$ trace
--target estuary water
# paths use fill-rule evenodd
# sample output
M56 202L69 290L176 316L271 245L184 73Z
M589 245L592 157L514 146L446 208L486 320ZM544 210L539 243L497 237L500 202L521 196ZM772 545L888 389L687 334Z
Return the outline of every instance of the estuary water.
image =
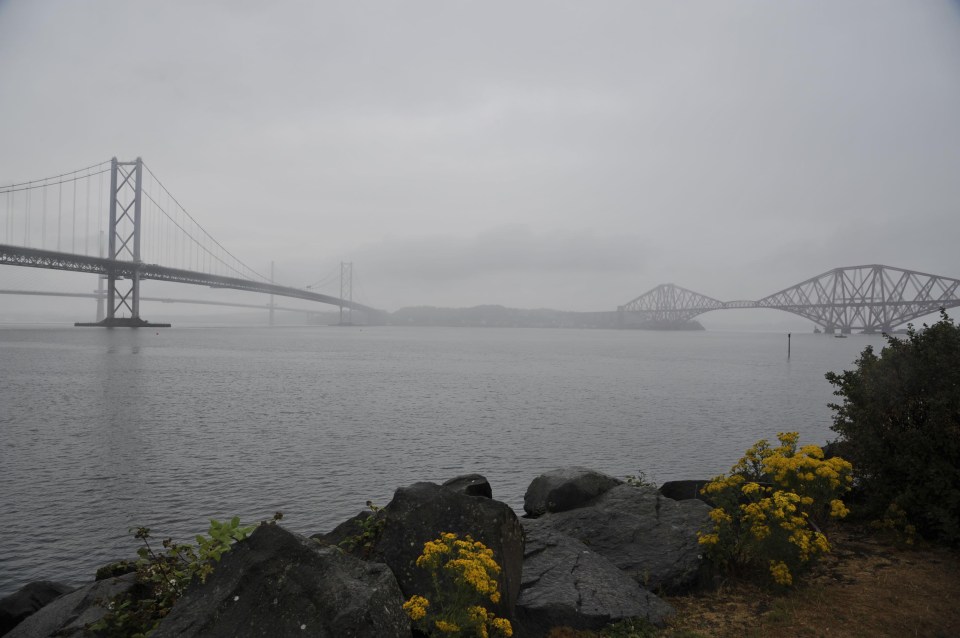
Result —
M830 440L832 390L823 373L848 369L866 344L882 345L881 337L794 334L788 360L786 334L762 333L377 327L231 328L174 328L160 331L0 327L0 597L33 580L52 579L75 584L92 578L97 565L134 555L137 545L128 528L148 525L156 536L187 540L207 529L208 519L238 516L250 523L282 510L286 527L305 534L326 531L363 508L367 499L384 505L397 487L423 480L439 482L463 473L480 472L489 478L495 496L522 512L523 491L537 474L565 465L584 465L621 477L641 471L656 482L724 473L754 441L796 429L803 444Z

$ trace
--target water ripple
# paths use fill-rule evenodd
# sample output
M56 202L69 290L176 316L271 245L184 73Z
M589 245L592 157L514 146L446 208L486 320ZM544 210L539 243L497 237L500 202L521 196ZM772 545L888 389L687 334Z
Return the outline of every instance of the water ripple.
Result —
M100 564L134 554L137 544L127 530L143 524L157 535L186 539L206 530L209 518L266 519L280 509L289 528L307 534L328 530L372 501L384 505L397 487L422 480L441 481L460 473L479 472L489 477L495 496L520 510L525 488L538 473L564 465L587 465L621 477L641 470L658 481L713 475L725 470L754 440L786 430L800 430L804 442L819 443L829 438L831 391L823 372L850 367L867 338L835 339L794 334L792 361L785 360L782 335L657 333L604 331L366 328L362 330L314 329L174 329L163 332L0 329L0 499L0 597L33 580L86 581Z

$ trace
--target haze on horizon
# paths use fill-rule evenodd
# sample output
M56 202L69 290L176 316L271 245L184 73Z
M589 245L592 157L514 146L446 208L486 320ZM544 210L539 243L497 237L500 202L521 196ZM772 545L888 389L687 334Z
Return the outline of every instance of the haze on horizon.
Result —
M612 310L658 284L671 282L719 299L756 299L838 266L878 263L960 278L956 238L960 236L960 4L955 0L648 2L420 2L414 3L177 1L160 3L0 0L0 185L44 177L109 159L142 157L195 218L232 253L263 273L274 259L279 283L301 287L331 274L342 260L355 263L357 301L391 310L410 305L460 307L484 304L580 311ZM0 287L90 291L97 283L89 276L2 266ZM0 317L69 307L89 308L91 302L0 296ZM209 296L211 291L146 282L144 296Z

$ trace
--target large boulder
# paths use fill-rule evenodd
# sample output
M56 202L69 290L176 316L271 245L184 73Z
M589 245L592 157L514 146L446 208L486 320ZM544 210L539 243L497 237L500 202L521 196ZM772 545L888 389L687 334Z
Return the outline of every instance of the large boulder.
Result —
M674 611L671 606L645 589L610 562L577 540L553 530L541 519L523 519L526 540L521 591L515 618L516 635L534 638L544 637L552 627L565 626L575 629L598 629L612 622L639 617L659 626Z
M58 597L22 621L7 634L5 638L34 638L83 636L86 632L86 626L100 620L107 612L105 605L108 600L117 595L129 592L136 586L135 573L122 576L101 580L82 587Z
M63 584L50 581L38 581L27 584L12 594L0 600L0 636L5 635L18 624L31 615L63 594L73 591L73 588Z
M274 638L313 636L324 638L369 638L410 637L410 621L402 608L403 599L395 578L386 565L363 561L333 547L325 547L313 540L296 535L274 524L260 525L246 540L239 542L225 554L205 583L192 584L153 634L152 638L263 636Z
M581 507L614 487L623 484L622 480L587 468L574 466L554 470L540 475L532 481L524 496L524 511L533 518L549 512L562 512Z
M663 497L655 488L630 486L624 484L611 489L592 501L589 506L545 515L540 519L545 526L578 539L628 574L641 585L652 591L678 592L689 588L698 582L703 562L696 532L708 529L710 507L699 500L677 501Z
M430 574L414 564L426 542L436 539L443 532L454 533L461 537L468 535L493 550L495 559L502 568L497 580L502 602L490 608L502 617L512 617L520 587L523 556L523 532L519 520L513 510L504 503L481 496L471 496L427 481L397 489L391 502L375 515L382 523L371 553L372 558L387 564L396 576L405 597L417 594L429 596L432 586Z

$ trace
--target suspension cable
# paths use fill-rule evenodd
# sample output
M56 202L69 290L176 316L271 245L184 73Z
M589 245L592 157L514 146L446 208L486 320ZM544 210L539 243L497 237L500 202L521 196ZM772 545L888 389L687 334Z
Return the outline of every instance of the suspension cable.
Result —
M191 219L202 232L216 245L239 264L264 281L268 281L268 278L246 264L224 247L208 232L203 227L197 220L192 217L170 192L148 166L144 163L143 165L148 172L186 216Z
M0 192L4 192L10 190L26 190L27 187L32 188L53 185L57 183L53 181L67 176L90 171L110 163L113 160L108 160L90 166L47 178L40 179L0 186ZM83 175L74 179L81 179L90 175ZM91 175L98 174L93 172ZM62 180L65 181L73 181L71 180ZM49 184L45 182L53 182ZM35 184L38 186L30 186ZM103 171L109 170L109 168Z

